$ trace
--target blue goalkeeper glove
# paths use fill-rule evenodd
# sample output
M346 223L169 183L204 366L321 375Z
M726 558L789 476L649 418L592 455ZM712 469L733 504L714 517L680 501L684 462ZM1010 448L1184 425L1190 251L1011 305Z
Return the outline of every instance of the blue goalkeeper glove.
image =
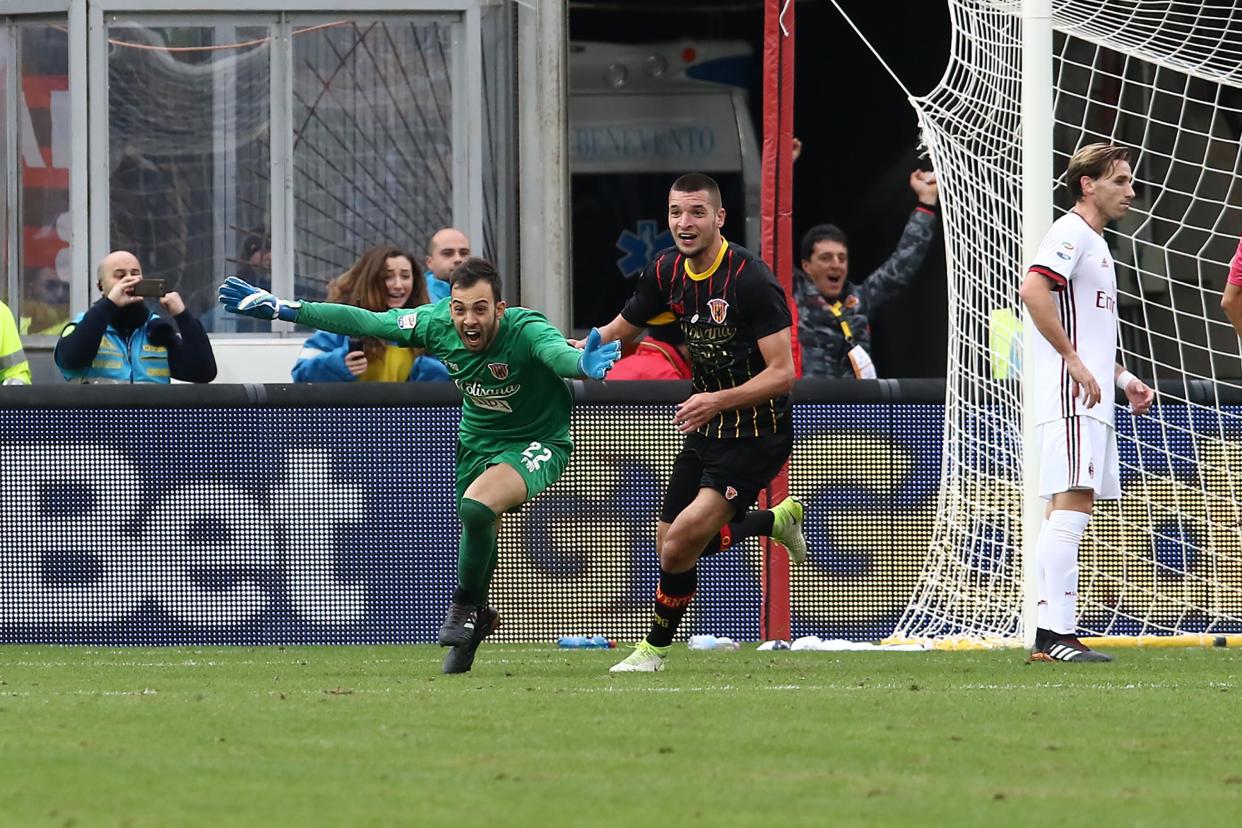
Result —
M583 352L579 359L578 367L580 374L598 380L602 380L608 371L619 358L621 351L620 341L614 341L604 345L600 345L601 335L598 329L593 327L584 344Z
M226 279L219 291L219 300L228 312L266 320L279 319L286 321L296 321L297 313L301 306L301 302L281 300L271 293L256 287L232 275Z

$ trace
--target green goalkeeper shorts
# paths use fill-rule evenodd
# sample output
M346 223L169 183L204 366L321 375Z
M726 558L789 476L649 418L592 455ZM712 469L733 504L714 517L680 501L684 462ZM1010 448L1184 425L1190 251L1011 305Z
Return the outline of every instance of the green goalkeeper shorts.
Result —
M499 452L481 453L465 448L459 441L456 452L456 497L459 502L470 485L487 469L498 464L506 464L515 469L525 482L527 502L555 483L566 470L573 447L570 441L533 441L528 444L518 444Z

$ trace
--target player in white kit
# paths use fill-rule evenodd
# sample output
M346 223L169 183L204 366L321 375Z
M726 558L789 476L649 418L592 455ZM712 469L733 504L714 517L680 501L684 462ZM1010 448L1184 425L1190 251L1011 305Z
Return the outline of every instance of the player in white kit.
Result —
M1040 463L1039 495L1050 501L1035 549L1039 603L1037 631L1032 661L1110 662L1111 656L1089 649L1077 637L1078 550L1096 499L1117 499L1121 496L1114 414L1114 386L1123 393L1134 413L1147 414L1154 399L1154 391L1117 362L1118 327L1115 269L1103 232L1106 223L1124 216L1134 195L1128 149L1101 143L1084 146L1070 159L1065 180L1076 200L1075 206L1051 226L1019 290L1038 333L1026 358L1025 394L1034 395Z

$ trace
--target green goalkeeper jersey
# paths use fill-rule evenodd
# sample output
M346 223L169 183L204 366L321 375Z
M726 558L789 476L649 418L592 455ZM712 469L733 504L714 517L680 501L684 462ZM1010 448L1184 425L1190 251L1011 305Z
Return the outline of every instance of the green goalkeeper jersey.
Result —
M372 336L407 346L421 348L444 362L453 381L464 395L459 439L464 447L482 454L534 440L570 440L569 425L572 396L562 377L578 378L580 351L567 343L563 335L536 311L520 307L505 308L495 337L484 352L467 350L453 324L449 307L449 298L431 305L376 313L348 305L302 302L296 322L329 331L356 336Z

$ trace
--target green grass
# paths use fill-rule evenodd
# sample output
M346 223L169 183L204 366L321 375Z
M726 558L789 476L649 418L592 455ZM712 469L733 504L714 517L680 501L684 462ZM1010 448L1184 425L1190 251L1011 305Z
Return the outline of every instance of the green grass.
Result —
M548 645L485 645L472 675L442 676L436 647L105 649L4 646L0 657L0 825L238 825L711 826L938 825L955 826L1235 826L1242 823L1242 652L1220 650L1118 651L1119 661L1105 665L1027 665L1018 653L826 653L692 652L678 645L662 675L609 675L618 651L559 651Z

